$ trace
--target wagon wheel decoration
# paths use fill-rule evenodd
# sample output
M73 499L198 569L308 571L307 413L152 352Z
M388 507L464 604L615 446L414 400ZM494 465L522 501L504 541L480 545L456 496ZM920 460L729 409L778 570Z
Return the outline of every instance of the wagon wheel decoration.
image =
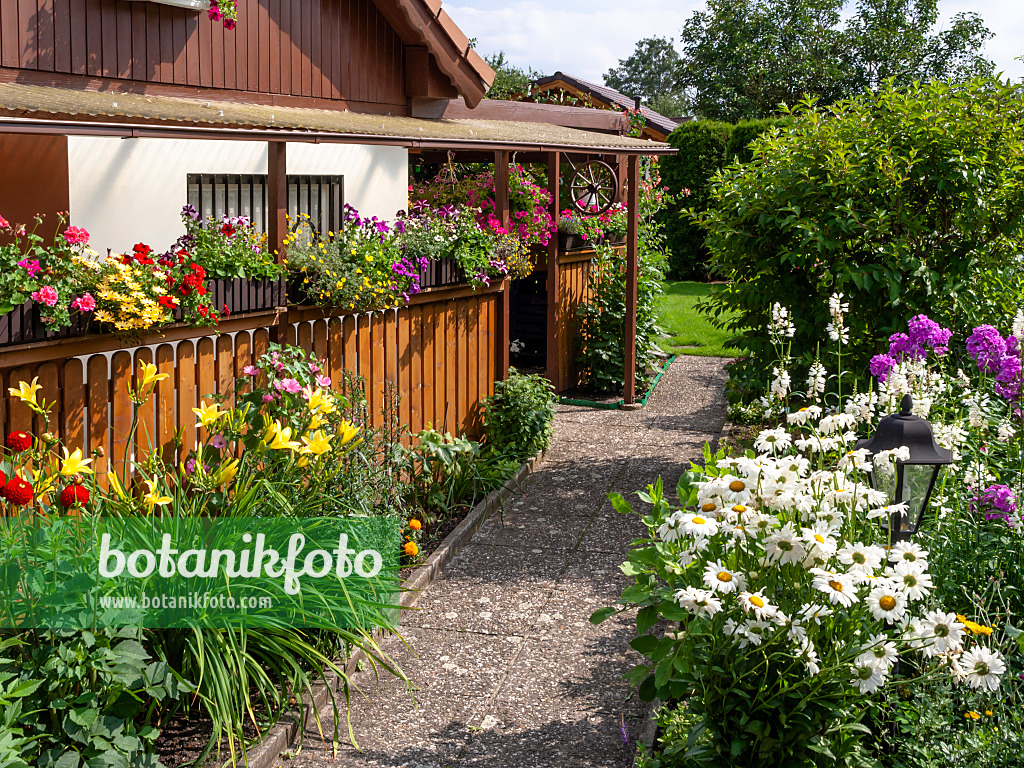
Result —
M619 186L616 172L608 163L598 160L590 160L575 168L569 180L569 192L573 210L582 213L601 214L608 210L615 200Z

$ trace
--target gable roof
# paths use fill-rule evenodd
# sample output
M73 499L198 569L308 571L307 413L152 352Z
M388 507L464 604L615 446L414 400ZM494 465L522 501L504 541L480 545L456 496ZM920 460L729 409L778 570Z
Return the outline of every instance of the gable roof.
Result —
M373 0L376 6L404 40L425 46L440 69L471 108L478 104L494 80L495 72L472 47L469 40L442 7L442 0Z
M532 85L543 89L547 86L555 85L560 82L567 84L576 90L608 105L625 110L633 109L635 105L635 99L607 86L599 85L565 73L558 71L554 75L543 77L533 81ZM662 115L645 106L641 106L641 111L646 120L648 125L656 129L667 136L677 127L678 123L671 118Z

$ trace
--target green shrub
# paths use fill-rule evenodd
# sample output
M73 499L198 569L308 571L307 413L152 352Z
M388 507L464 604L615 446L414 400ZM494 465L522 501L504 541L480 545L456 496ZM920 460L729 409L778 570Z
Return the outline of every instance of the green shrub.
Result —
M775 127L782 129L789 125L790 120L779 118L769 118L756 120L742 121L734 126L724 153L727 162L733 162L748 163L753 159L753 153L749 146L751 142L763 133Z
M809 102L799 105L794 123L781 131L763 134L752 143L753 161L726 167L715 181L708 210L693 217L706 229L714 275L728 282L704 306L738 336L735 344L751 356L732 371L754 393L762 392L773 355L767 327L775 301L792 310L795 329L791 351L796 361L809 364L829 319L828 296L841 292L851 307L845 323L850 333L846 369L863 376L870 356L890 334L903 329L907 320L920 313L960 316L976 301L971 294L987 294L985 280L1000 280L1007 264L1016 264L1024 246L1024 103L1018 86L981 79L953 87L939 82L898 90L890 87L821 109ZM999 293L1010 302L1013 291Z
M540 375L524 375L511 368L507 380L495 382L495 394L484 401L484 424L488 445L504 454L523 459L531 456L550 445L552 433L556 399L551 384Z
M683 209L691 207L700 212L706 209L712 177L722 167L726 150L733 128L731 124L713 121L684 122L669 135L668 141L680 153L661 158L660 165L664 183L677 202L667 207L659 217L665 227L669 257L667 274L673 279L704 279L707 275L708 253L704 245L705 233L690 219L682 215Z

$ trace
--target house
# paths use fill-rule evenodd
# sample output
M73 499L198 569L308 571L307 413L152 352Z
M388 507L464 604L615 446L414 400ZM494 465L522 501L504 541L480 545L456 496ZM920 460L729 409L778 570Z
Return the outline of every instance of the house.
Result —
M494 164L496 215L509 222L508 171L510 160L547 164L556 217L563 156L617 158L635 210L638 156L671 152L669 147L608 132L517 118L515 113L489 111L480 117L443 115L454 99L470 111L481 104L494 74L436 0L237 0L237 26L230 30L203 11L204 0L0 0L0 159L7 183L0 187L0 216L22 223L39 211L51 229L61 211L90 232L93 248L123 252L139 241L166 249L183 231L178 212L188 202L207 214L248 215L266 231L270 246L283 258L288 214L309 213L327 229L338 227L343 203L384 219L407 207L409 156L419 154ZM0 429L32 429L33 415L7 395L7 387L39 377L42 397L55 402L54 423L66 445L123 456L118 434L131 405L119 394L142 362L152 362L167 376L158 393L159 408L141 416L160 449L173 455L179 429L188 447L196 440L191 410L208 393L230 396L233 379L274 340L298 344L324 360L335 384L346 369L363 375L373 418L379 423L388 382L402 395L400 421L414 433L431 423L459 433L480 434L480 403L508 373L510 280L481 289L449 284L423 292L398 309L357 314L342 308L286 304L283 290L241 289L241 304L214 330L177 325L128 339L105 333L52 336L17 314L1 317L0 337ZM557 355L566 348L557 238L547 251L550 290L548 371L554 381L560 376ZM628 251L632 273L637 269L635 241ZM107 472L107 460L99 459L97 475Z
M639 108L646 121L641 136L662 143L683 119L664 116L640 104L638 98L626 95L610 87L596 84L559 71L552 75L532 81L528 97L532 100L542 101L556 99L560 103L568 103L580 106L607 110L626 111Z

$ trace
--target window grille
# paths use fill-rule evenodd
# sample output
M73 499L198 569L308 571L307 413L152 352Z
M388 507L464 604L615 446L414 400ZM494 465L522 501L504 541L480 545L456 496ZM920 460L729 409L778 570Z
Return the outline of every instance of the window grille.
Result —
M266 175L212 174L188 174L188 203L194 207L204 219L209 216L246 216L262 231L266 231L267 192ZM314 229L321 232L338 231L343 228L344 176L290 176L288 178L288 215L293 218L300 214L309 214Z

